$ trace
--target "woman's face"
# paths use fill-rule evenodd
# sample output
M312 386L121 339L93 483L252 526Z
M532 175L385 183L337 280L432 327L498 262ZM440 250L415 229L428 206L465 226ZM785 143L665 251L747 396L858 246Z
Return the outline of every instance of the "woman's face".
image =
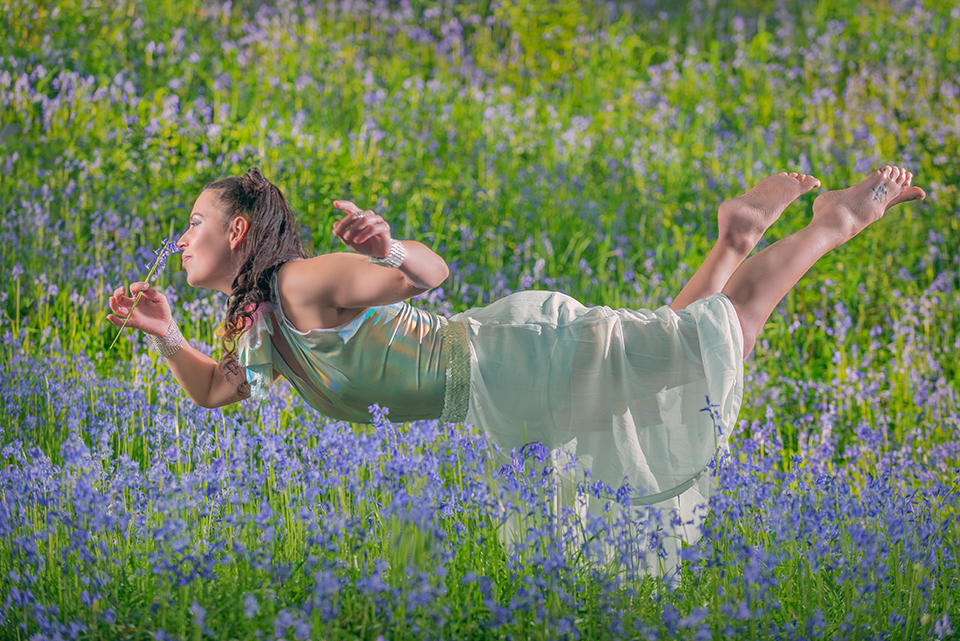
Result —
M210 189L201 193L194 205L190 215L188 229L178 240L177 245L181 250L182 264L186 273L188 285L217 290L230 294L231 285L239 267L238 253L236 249L246 230L246 221L239 217L227 225L223 213L216 202L219 192Z

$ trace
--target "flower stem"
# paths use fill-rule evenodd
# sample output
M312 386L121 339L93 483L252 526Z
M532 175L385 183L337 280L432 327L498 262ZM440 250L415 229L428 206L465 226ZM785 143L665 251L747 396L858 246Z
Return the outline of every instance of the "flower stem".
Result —
M113 341L108 348L108 352L115 345L127 323L130 319L144 291L140 291L137 295L130 310ZM145 279L145 281L149 287L150 279L153 275L160 261L159 257L151 267Z

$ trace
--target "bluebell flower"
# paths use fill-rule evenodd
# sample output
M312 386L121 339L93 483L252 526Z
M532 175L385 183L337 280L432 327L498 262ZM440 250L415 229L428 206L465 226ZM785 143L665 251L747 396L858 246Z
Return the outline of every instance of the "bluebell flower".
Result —
M949 637L954 633L950 621L949 615L945 612L942 617L935 621L933 632L937 639L944 639Z
M190 607L190 611L193 616L195 625L199 628L203 629L205 625L206 610L197 602L195 600Z
M305 641L310 638L311 630L310 624L300 619L296 624L294 634L294 638L300 641Z
M260 607L256 597L250 592L244 594L243 600L244 616L249 619L254 617L260 612Z

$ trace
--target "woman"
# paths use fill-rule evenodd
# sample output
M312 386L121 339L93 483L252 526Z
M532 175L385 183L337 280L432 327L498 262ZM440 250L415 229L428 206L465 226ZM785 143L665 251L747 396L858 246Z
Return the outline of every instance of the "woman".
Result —
M394 240L384 219L347 201L333 201L345 213L332 230L352 251L308 257L298 238L298 225L281 192L256 169L207 185L190 213L190 226L178 242L189 285L219 290L230 295L225 326L226 356L218 363L182 341L165 296L142 282L114 291L109 320L119 326L139 291L144 296L127 324L146 332L192 400L206 407L218 407L263 394L278 376L286 377L312 406L333 418L369 422L369 405L388 407L393 421L439 419L478 425L504 449L536 441L573 452L593 475L615 489L628 482L635 503L674 507L685 521L710 493L709 474L703 474L735 422L742 398L742 363L774 307L821 255L853 237L894 205L926 196L904 169L886 166L851 188L824 193L815 200L810 225L747 258L763 233L795 198L821 184L815 177L795 173L770 176L742 196L725 201L719 208L719 240L670 306L651 311L585 307L565 294L524 291L447 319L411 306L404 301L441 284L449 274L445 261L419 242ZM692 542L698 533L690 530L684 538Z

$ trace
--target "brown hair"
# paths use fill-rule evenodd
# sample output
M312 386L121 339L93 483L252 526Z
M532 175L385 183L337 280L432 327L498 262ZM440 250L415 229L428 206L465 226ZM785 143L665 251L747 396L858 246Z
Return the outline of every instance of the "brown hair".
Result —
M241 258L239 270L232 284L231 294L228 300L222 340L226 351L225 360L234 360L236 336L241 335L258 304L271 300L271 279L275 272L287 261L309 257L301 242L298 222L279 188L267 180L257 167L252 167L241 177L232 176L215 181L205 186L203 191L215 190L220 192L216 200L222 209L226 226L239 215L249 222L247 233L239 248Z

